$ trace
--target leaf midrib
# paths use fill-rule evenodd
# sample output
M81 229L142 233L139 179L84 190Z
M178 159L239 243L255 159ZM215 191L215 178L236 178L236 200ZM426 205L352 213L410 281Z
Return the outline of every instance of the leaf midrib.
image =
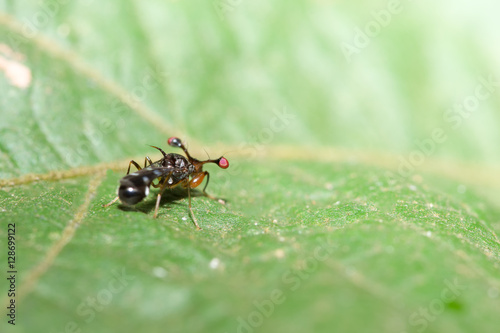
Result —
M295 161L312 163L316 162L323 163L355 164L382 168L392 172L397 176L399 155L390 154L386 153L355 151L329 147L319 147L313 148L281 145L279 146L269 146L262 150L255 159L268 161L281 162ZM489 188L493 190L500 190L500 174L492 171L499 169L495 166L482 166L471 163L451 161L447 163L440 159L428 157L428 161L416 170L416 174L423 173L474 186ZM19 177L0 179L0 187L10 186L29 183L41 180L52 181L90 175L95 174L96 170L109 169L115 171L121 171L125 169L131 159L125 159L112 162L107 162L86 166L81 166L59 171L51 171L46 173L32 174L26 174ZM229 160L240 158L239 161L245 162L249 156L241 151L238 146L215 144L211 150L224 151L230 151ZM131 158L140 162L147 155L156 161L162 157L146 152L142 155ZM193 139L193 144L201 148L203 145L197 145L197 141ZM296 151L301 151L300 156ZM196 157L196 152L192 152Z

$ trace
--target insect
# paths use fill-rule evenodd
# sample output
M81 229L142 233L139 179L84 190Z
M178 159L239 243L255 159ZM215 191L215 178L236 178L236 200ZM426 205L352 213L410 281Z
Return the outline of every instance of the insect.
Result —
M150 186L160 189L157 197L154 215L155 219L157 216L162 194L165 189L174 187L180 185L187 188L189 201L189 210L194 223L197 229L201 229L197 222L191 207L191 190L199 186L206 176L207 181L203 190L204 195L223 204L226 202L206 193L210 177L209 172L203 170L203 165L207 163L216 163L220 168L225 169L229 167L229 163L227 159L223 157L201 161L192 157L180 139L176 137L172 137L168 139L168 144L173 147L181 148L187 156L174 153L166 154L162 149L155 146L150 146L160 151L164 157L154 163L149 157L145 157L144 168L141 168L138 163L133 160L130 161L126 176L121 179L118 191L118 196L103 207L108 207L119 199L124 205L134 205L142 201L149 193ZM131 164L139 170L130 174ZM153 182L158 179L156 184Z

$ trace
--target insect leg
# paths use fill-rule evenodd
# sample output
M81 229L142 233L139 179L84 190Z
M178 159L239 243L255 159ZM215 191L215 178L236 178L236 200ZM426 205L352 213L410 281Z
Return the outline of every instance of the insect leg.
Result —
M146 156L145 158L144 167L145 168L148 166L154 163L152 161L149 157L150 156ZM148 164L149 162L149 165Z
M153 163L149 156L147 156L145 157L144 168L145 168L152 165ZM159 188L160 186L159 182L156 184L152 182L151 185L152 186L155 188Z
M108 203L103 205L103 207L106 207L104 208L108 207L117 201L119 198L117 195L113 200Z
M201 228L198 224L196 218L192 209L191 203L190 186L187 186L188 191L189 209L193 222L197 229L197 230L201 230Z
M138 163L133 160L132 159L129 163L128 169L127 172L127 176L130 172L130 169L132 164L138 169L136 170L140 170L142 169L139 165Z
M225 204L226 202L224 199L218 198L214 196L207 193L206 190L206 189L208 185L210 176L209 177L209 172L205 171L204 172L207 180L203 190L204 197L205 196L220 203L221 204Z
M161 196L164 189L161 189L157 196L157 202L156 200L155 210L153 218L156 218L157 216L158 211L161 199Z
M153 218L156 218L157 216L160 203L162 194L164 191L168 186L168 182L166 180L164 183L160 184L158 184L158 187L160 187L159 194L158 192L156 204L155 206L155 210ZM167 179L172 175L172 171L165 176L165 179Z

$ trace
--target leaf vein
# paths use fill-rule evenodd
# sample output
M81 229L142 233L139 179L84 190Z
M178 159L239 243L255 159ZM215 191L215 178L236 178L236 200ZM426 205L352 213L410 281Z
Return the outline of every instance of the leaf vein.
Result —
M26 277L19 289L20 290L18 299L20 301L26 297L32 291L43 274L45 274L52 265L57 256L72 239L78 227L86 216L90 204L96 193L98 188L105 176L105 172L100 172L91 179L88 190L85 196L84 202L80 205L72 219L67 224L62 233L62 237L50 247L45 256L38 265L26 274Z

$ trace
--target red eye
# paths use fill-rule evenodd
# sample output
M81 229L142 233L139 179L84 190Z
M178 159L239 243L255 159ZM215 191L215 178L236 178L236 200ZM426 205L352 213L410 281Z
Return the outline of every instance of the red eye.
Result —
M219 167L225 169L229 167L229 163L227 159L223 157L221 157L218 162Z
M170 137L168 140L168 144L171 146L176 147L180 147L181 144L181 140L179 138L175 137Z

